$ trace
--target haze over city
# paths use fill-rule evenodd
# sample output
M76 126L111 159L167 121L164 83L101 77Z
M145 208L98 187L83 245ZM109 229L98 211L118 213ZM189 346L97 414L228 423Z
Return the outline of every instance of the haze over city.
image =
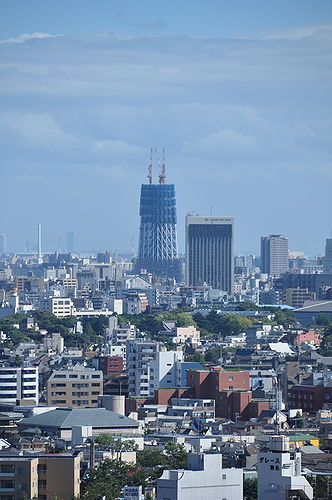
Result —
M332 167L331 162L331 80L332 6L326 1L234 2L169 2L165 5L150 1L135 2L37 1L28 2L12 0L1 2L0 45L2 67L0 140L2 149L1 174L2 214L0 232L7 235L9 251L24 251L26 240L35 245L37 223L43 225L43 247L47 250L58 250L60 234L64 246L66 231L75 231L75 249L85 252L102 249L125 250L137 249L140 184L146 182L150 148L166 149L167 181L176 185L179 250L184 251L184 218L187 212L235 217L235 252L259 253L260 235L277 233L288 236L290 250L302 250L309 255L323 254L325 239L330 233ZM155 166L154 178L160 173Z

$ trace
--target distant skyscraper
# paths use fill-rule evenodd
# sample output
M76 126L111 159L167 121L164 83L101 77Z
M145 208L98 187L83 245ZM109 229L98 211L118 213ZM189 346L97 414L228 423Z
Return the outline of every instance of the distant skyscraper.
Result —
M206 284L231 294L233 290L233 268L234 264L233 249L233 231L234 217L202 216L194 216L188 215L186 218L186 277L187 285L192 286L196 286Z
M2 253L6 253L7 251L7 236L4 234L0 234L0 254Z
M328 273L332 273L332 238L327 238L329 239L326 239L325 251L325 255L323 263L323 266L324 272Z
M38 227L38 262L41 263L42 263L42 227L40 223L39 222Z
M73 231L69 231L68 233L67 231L67 253L73 253L74 251L74 233Z
M288 271L288 239L279 235L268 235L270 236L261 237L261 272L274 276L278 276Z
M138 256L136 263L136 271L143 269L156 275L179 279L179 264L177 244L176 221L176 209L175 186L166 184L165 165L166 164L162 163L159 178L159 184L152 184L152 164L150 165L148 174L149 184L144 184L141 186L140 209L140 226Z

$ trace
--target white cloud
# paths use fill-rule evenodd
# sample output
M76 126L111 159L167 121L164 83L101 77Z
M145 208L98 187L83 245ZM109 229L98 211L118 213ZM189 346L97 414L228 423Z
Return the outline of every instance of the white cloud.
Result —
M300 40L306 38L311 37L320 33L327 32L332 32L332 25L330 24L328 25L324 25L304 26L282 30L278 30L267 33L260 38L263 40Z
M92 146L92 150L96 153L105 153L127 155L140 154L144 152L144 148L133 145L121 140L112 140L108 139L106 140L94 140Z
M7 43L23 43L31 40L38 39L53 38L62 37L65 35L59 34L52 34L36 32L35 33L27 34L22 34L15 38L11 38L2 40L0 40L0 44Z
M257 146L255 138L238 132L230 129L220 129L198 140L197 144L199 148L203 149L205 152L221 154L227 154L238 153L242 155L244 153L248 154L250 152L257 150Z
M10 142L18 147L24 147L28 148L53 151L74 146L78 144L78 140L71 134L65 133L56 121L47 113L31 113L9 112L3 112L1 115L1 133L0 138L3 143Z

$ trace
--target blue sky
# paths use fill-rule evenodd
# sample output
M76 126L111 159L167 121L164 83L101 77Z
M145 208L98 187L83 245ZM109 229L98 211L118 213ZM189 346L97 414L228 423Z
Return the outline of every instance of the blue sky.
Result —
M139 190L145 180L150 147L165 148L168 180L176 184L178 207L179 247L183 250L183 224L185 213L190 212L219 215L234 215L236 222L236 251L258 253L260 235L278 232L288 237L291 250L303 250L310 255L323 253L325 239L332 230L331 94L332 5L330 1L182 1L36 1L0 0L0 54L1 76L0 97L0 141L2 153L0 172L3 214L0 224L0 233L7 233L9 250L23 251L26 241L34 242L38 222L43 223L44 247L49 250L65 245L65 232L74 231L77 248L86 251L109 249L124 250L137 245Z

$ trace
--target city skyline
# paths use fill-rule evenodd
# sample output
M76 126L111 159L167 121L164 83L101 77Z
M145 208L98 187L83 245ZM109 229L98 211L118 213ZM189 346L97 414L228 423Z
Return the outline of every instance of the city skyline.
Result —
M102 249L129 250L138 243L138 219L139 187L144 179L150 147L165 148L167 169L177 191L179 250L184 253L184 221L187 213L223 215L230 214L236 218L235 252L258 254L260 237L265 234L282 234L288 237L291 250L302 250L309 256L322 254L331 226L328 215L332 210L329 188L332 172L331 162L330 55L332 40L332 6L322 2L279 2L277 8L239 1L235 7L211 0L205 8L198 1L189 12L182 4L174 16L175 2L163 8L143 1L139 9L131 2L100 2L99 11L86 3L71 2L70 7L60 0L54 13L51 2L34 2L30 4L14 0L4 4L0 27L0 55L3 66L0 137L3 161L0 167L0 183L11 188L3 190L2 201L7 210L0 229L8 238L8 250L23 251L26 241L34 242L35 225L42 223L45 249L58 249L58 235L64 242L68 231L75 231L75 245L81 252Z

